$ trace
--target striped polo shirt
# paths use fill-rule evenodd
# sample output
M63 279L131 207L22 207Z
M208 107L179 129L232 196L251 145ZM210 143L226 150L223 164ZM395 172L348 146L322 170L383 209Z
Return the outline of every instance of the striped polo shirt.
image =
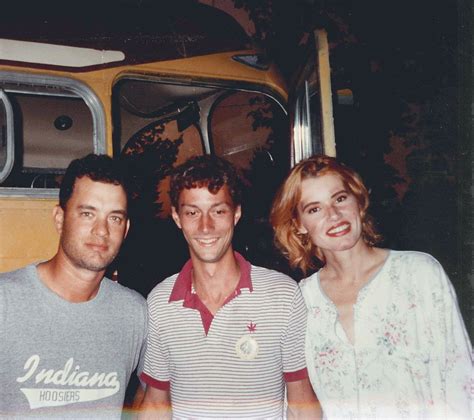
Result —
M307 377L305 353L306 308L300 291L296 282L284 274L261 267L253 266L235 252L242 273L235 291L213 317L209 311L194 292L191 279L192 264L191 260L186 263L181 272L168 278L155 287L148 297L149 315L149 331L142 380L150 386L165 390L170 388L173 416L191 418L227 417L248 418L281 418L283 414L285 381L297 381Z

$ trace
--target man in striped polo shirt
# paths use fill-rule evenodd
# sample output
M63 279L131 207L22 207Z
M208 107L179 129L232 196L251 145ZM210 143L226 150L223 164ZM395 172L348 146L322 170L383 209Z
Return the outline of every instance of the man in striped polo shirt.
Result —
M191 159L177 168L171 179L172 216L187 241L191 258L178 273L166 279L154 288L148 297L149 317L149 335L141 378L147 385L141 413L142 418L170 417L187 418L282 418L284 414L284 398L286 385L289 418L310 418L320 416L319 406L308 379L304 350L306 312L303 300L296 282L281 273L252 265L232 249L233 230L241 215L241 199L240 180L234 167L226 160L213 156L200 156Z

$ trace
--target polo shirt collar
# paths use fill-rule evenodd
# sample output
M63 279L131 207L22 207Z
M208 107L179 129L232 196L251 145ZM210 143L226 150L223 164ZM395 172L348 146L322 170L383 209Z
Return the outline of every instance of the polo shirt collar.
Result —
M187 301L194 301L195 294L192 291L192 261L190 258L185 264L179 274L175 282L174 286L170 295L169 302L182 300ZM237 252L234 251L234 255L239 265L240 271L240 278L235 290L235 295L240 294L241 289L248 289L251 293L253 290L251 279L251 264L241 255Z

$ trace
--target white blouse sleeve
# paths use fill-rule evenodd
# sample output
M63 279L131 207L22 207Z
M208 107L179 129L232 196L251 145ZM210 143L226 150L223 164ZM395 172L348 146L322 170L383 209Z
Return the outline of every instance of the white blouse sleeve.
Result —
M430 310L431 316L431 329L433 341L439 366L439 370L441 377L441 388L444 393L444 402L447 418L472 418L472 384L473 365L472 360L472 347L458 306L455 291L449 279L440 264L434 258L430 270L431 299L427 301L433 305Z

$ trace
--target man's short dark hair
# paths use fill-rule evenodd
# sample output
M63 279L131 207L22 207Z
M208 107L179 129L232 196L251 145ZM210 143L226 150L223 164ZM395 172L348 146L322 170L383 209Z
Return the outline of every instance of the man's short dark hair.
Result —
M128 197L128 192L123 169L120 163L107 155L90 154L85 157L73 160L69 165L62 180L59 195L59 203L62 209L65 209L68 201L73 193L76 180L85 176L89 177L93 181L107 183L115 185L121 185Z
M225 184L227 186L234 205L237 206L241 204L242 196L242 180L236 168L228 161L220 157L212 155L203 155L190 158L184 163L177 167L172 173L170 185L170 198L173 206L178 209L180 193L185 189L200 188L207 187L208 191L215 195Z

